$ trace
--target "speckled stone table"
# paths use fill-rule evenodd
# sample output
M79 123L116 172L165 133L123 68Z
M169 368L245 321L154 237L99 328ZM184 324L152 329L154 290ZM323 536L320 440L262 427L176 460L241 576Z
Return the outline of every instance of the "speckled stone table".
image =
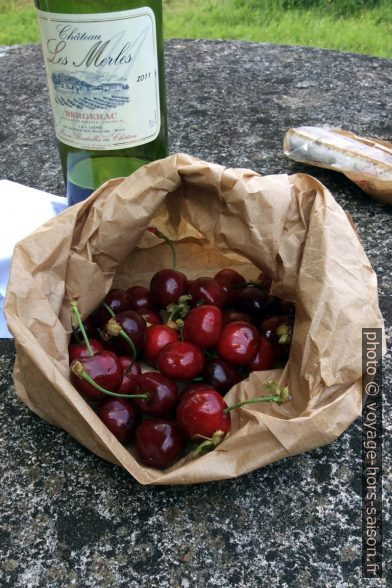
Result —
M15 398L11 375L14 357L12 341L0 343L1 511L1 558L0 585L14 587L198 587L339 587L392 585L390 524L391 508L391 357L384 359L384 580L361 580L361 424L359 420L331 445L277 463L236 480L186 487L142 487L117 466L106 463L77 444L69 435L41 421ZM230 166L249 167L265 174L305 170L321 180L353 218L366 251L379 278L380 306L390 330L391 322L391 210L370 200L346 179L338 174L293 164L284 157L281 146L285 130L294 125L327 123L382 138L392 138L392 61L316 49L233 42L171 40L166 46L167 78L171 150L187 152L204 159ZM38 46L0 48L1 107L0 128L0 176L60 195L64 193L41 57Z

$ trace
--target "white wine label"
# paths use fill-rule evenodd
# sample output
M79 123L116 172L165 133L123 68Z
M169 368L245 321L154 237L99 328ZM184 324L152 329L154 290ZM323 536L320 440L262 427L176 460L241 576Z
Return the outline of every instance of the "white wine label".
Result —
M157 137L160 129L160 108L155 16L149 6L132 10L98 14L61 14L38 11L43 51L56 134L60 141L70 146L91 150L109 150L133 147L150 142Z

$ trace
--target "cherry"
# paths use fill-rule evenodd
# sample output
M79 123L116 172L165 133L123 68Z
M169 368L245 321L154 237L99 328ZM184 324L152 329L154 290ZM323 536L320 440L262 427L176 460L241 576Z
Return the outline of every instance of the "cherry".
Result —
M193 379L202 371L204 363L204 357L199 347L189 342L183 341L176 341L166 345L159 353L156 359L157 366L164 375L171 378L188 379Z
M129 342L126 337L122 337L121 329L131 341L137 352L141 351L144 346L146 331L146 324L144 320L136 311L129 310L120 313L116 315L115 319L111 319L106 323L105 328L106 334L112 337L109 340L109 346L114 349L117 353L126 354L131 351Z
M208 305L204 305L192 309L187 315L184 321L182 332L184 340L189 341L202 348L208 348L214 346L218 341L222 326L222 311L216 306Z
M127 310L130 308L129 297L126 291L119 289L112 289L107 294L103 300L104 306L102 303L94 312L92 316L94 322L97 327L100 328L114 315L112 313L116 314Z
M235 365L245 365L251 361L255 356L257 352L259 344L259 335L257 329L251 324L244 321L238 321L227 323L223 328L216 348L219 356L228 362Z
M76 343L70 344L68 348L69 358L70 364L73 360L92 356L86 343L84 342L82 343ZM104 349L102 343L94 339L89 339L90 347L93 355L102 352Z
M176 421L188 439L206 438L212 438L215 433L220 432L221 439L230 431L231 418L229 413L224 413L227 405L220 394L214 390L202 390L186 396L179 402L177 409L176 416Z
M179 332L166 325L153 325L147 328L145 345L144 348L144 355L146 360L151 363L154 363L157 356L161 349L170 342L179 341Z
M226 394L233 386L242 380L242 376L236 368L224 361L219 359L212 359L206 361L203 371L203 375L207 383L211 385L215 389L222 394Z
M250 363L246 366L250 373L252 371L257 371L273 369L275 365L278 358L278 354L274 345L271 344L266 337L260 335L260 341L258 350L256 355Z
M214 388L210 385L204 382L195 382L197 383L192 383L185 387L181 392L180 396L179 401L181 401L188 396L192 395L193 393L203 391L214 390Z
M258 277L257 280L259 287L269 292L271 288L272 284L272 279L263 272L261 272Z
M159 419L150 419L142 422L137 429L135 443L139 458L142 463L148 466L158 468L166 468L176 461L180 456L183 451L185 443L184 437L180 429L176 423L171 421Z
M219 283L223 290L225 295L224 304L227 305L231 305L234 301L237 295L238 291L238 287L246 283L245 278L235 270L226 268L222 270L216 274L214 279Z
M85 372L89 378L99 386L111 392L116 392L122 382L123 372L121 365L116 355L109 351L104 351L91 357L75 360L71 364L71 382L80 393L86 398L93 400L100 400L105 398L105 393L97 389L88 381L84 378L82 372Z
M147 326L152 325L158 325L163 323L162 317L161 316L158 311L154 310L142 309L138 311L139 315L144 319L147 325Z
M228 323L230 322L239 321L252 322L252 320L249 314L247 314L235 311L227 311L225 312L224 312L222 317L223 323L223 325Z
M225 293L218 281L213 278L205 277L200 277L188 284L188 292L192 297L192 305L195 306L201 304L214 305L219 307L223 306L225 299Z
M117 393L122 394L128 395L133 393L134 386L137 376L141 374L141 369L138 363L137 363L132 359L128 356L119 356L118 358L120 363L123 370L123 376L121 384L117 390Z
M171 413L174 409L177 403L178 389L176 383L158 372L145 372L137 377L133 390L135 394L146 394L148 399L134 399L135 403L141 411L151 416L158 417L162 417Z
M269 341L277 347L279 354L284 356L289 354L293 331L294 326L294 322L292 318L281 316L275 316L264 320L260 326L260 333Z
M89 338L93 339L97 336L97 332L96 325L91 315L85 319L82 323L86 334ZM72 343L77 342L75 343L80 343L80 339L82 334L80 329L74 329L71 338Z
M241 290L237 295L234 306L236 310L251 315L254 320L262 318L272 303L273 299L266 291L253 286L249 286Z
M145 287L141 286L132 286L127 290L127 294L129 299L129 305L130 309L140 312L146 310L150 311L154 309L154 305L153 303L151 294L149 289Z
M103 403L98 407L96 412L98 416L115 437L122 443L126 443L134 434L137 426L140 421L140 418L137 410L132 403L126 399L116 398L110 398Z
M167 305L177 303L180 296L186 293L188 285L187 277L181 272L170 269L163 269L154 274L151 280L150 287L151 296L154 303L159 308L166 308Z

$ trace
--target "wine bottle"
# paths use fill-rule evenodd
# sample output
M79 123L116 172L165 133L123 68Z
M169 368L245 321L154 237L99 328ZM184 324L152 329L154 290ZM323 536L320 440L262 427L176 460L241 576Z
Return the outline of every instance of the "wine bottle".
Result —
M41 32L42 47L47 76L50 99L69 205L85 198L108 179L129 175L141 165L166 156L168 152L164 74L162 20L162 0L35 0Z

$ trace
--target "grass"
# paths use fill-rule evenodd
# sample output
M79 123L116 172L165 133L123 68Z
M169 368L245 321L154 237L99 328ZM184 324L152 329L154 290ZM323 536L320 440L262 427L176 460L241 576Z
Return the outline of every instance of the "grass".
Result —
M314 46L392 58L392 0L163 0L164 6L165 36L169 38L177 37L188 38L218 38L277 43L282 44ZM6 45L30 43L40 41L33 0L0 0L0 45Z

